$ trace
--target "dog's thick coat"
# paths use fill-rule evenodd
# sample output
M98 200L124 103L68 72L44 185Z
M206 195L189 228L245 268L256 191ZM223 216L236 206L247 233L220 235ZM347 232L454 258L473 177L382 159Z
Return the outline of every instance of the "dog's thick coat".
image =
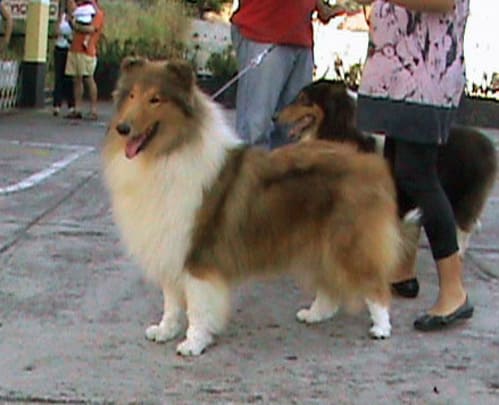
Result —
M462 256L467 248L470 235L477 223L494 184L497 171L497 156L494 145L484 134L475 129L463 126L451 128L447 144L440 146L437 165L440 181L453 209L458 228L460 252ZM304 87L293 102L278 113L276 119L278 123L291 126L290 136L303 140L324 140L348 143L365 152L375 152L380 144L373 135L361 133L355 126L355 101L349 94L344 83L336 81L321 79ZM410 202L399 198L399 205L402 215L413 207ZM387 154L388 161L392 163L392 156Z
M174 338L181 332L183 313L188 317L187 337L176 349L182 355L198 355L212 342L213 336L222 330L230 312L230 286L253 275L261 276L289 272L315 290L317 296L311 307L297 312L298 319L305 322L317 322L333 316L339 303L366 299L373 323L370 333L376 338L389 337L391 329L388 312L390 298L389 277L399 259L401 238L396 205L396 192L386 163L378 156L359 153L350 146L325 142L293 145L273 152L242 146L223 117L223 111L197 88L191 68L183 62L151 62L140 59L125 59L115 94L117 110L110 124L103 148L104 176L111 195L113 213L128 248L149 277L161 286L164 296L164 312L161 322L148 328L145 335L151 340L164 341Z

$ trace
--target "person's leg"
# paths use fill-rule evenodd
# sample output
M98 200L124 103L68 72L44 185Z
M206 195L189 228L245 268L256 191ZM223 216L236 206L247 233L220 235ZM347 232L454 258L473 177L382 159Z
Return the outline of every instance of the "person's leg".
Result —
M304 47L294 47L290 46L285 48L289 55L287 59L291 60L290 65L291 69L282 89L277 106L276 111L280 110L292 102L303 87L311 82L313 78L313 69L314 65L312 49ZM282 146L291 142L287 135L287 131L283 128L275 127L270 134L270 141L271 148Z
M407 234L403 236L408 239L405 242L407 246L403 258L393 274L391 281L393 289L398 295L408 298L415 298L419 292L419 283L416 276L416 268L418 245L421 229L419 228L412 234ZM415 208L414 202L403 192L397 184L397 203L400 217L403 218L409 210ZM384 156L393 172L395 157L395 140L390 137L385 137L383 152Z
M64 91L64 75L66 59L64 53L64 51L55 47L53 55L54 55L54 80L53 101L54 115L57 115L62 104Z
M97 63L97 58L86 55L84 57L85 61L84 76L85 85L88 91L89 96L90 100L90 110L89 119L97 119L97 109L98 91L94 76L95 71Z
M66 100L67 106L70 111L74 111L75 105L74 89L73 84L72 78L66 75L64 69L62 71L62 89L63 99ZM62 53L64 63L64 67L67 63L68 50L64 50Z
M90 113L94 115L97 115L97 107L98 91L96 83L94 78L93 75L89 75L91 76L86 76L84 77L86 88L88 89L90 101Z
M395 177L397 184L423 211L423 226L427 235L437 268L439 280L439 293L436 301L427 314L446 316L462 306L466 299L466 292L463 285L462 276L462 263L459 258L455 222L452 209L445 193L440 184L436 168L438 146L397 141L394 166Z
M83 90L84 92L83 83L83 77L80 75L75 75L73 78L73 88L75 99L75 112L81 114L81 108L83 100Z
M429 314L436 315L446 315L453 312L465 302L467 298L467 294L462 281L462 261L457 251L456 252L446 257L442 258L436 260L439 280L439 293L438 298L435 304L428 312Z
M246 72L238 81L236 104L236 131L245 142L255 145L269 146L269 140L270 132L273 128L272 117L276 110L281 92L292 66L292 61L285 47L278 46L268 53L259 66ZM253 59L272 45L249 41L238 34L237 27L233 27L233 35L238 62L240 69L244 69Z
M69 51L67 57L65 72L66 75L71 78L73 88L74 100L74 110L64 117L71 119L81 118L81 114L78 109L81 106L83 91L81 80L81 76L79 62L79 58L77 53Z

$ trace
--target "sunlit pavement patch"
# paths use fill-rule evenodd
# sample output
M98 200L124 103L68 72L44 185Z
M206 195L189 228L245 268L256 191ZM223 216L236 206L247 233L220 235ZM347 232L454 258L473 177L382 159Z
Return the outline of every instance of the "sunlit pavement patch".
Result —
M96 149L88 146L14 141L6 141L0 140L0 173L2 173L0 181L0 195L4 195L28 189L44 181L53 175L64 169L81 157Z

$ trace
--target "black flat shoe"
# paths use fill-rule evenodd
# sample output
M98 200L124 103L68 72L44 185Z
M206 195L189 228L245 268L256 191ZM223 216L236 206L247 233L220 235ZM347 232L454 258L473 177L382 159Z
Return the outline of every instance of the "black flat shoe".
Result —
M390 284L394 291L399 295L406 298L414 298L418 295L419 291L419 284L417 278L410 279Z
M422 331L431 331L440 330L452 325L460 321L468 319L473 316L474 308L469 302L468 296L463 304L452 313L448 315L444 316L425 314L415 320L414 325L415 329Z

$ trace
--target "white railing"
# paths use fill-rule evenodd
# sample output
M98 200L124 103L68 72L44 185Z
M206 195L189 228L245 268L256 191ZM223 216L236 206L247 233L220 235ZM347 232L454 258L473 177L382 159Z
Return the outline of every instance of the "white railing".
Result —
M19 84L19 71L20 64L18 61L10 60L0 60L0 111L6 111L16 107L18 103L20 93Z

